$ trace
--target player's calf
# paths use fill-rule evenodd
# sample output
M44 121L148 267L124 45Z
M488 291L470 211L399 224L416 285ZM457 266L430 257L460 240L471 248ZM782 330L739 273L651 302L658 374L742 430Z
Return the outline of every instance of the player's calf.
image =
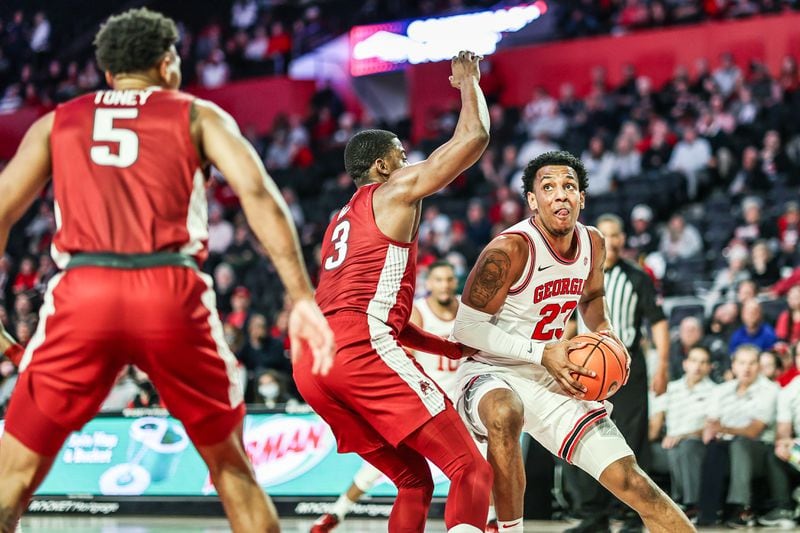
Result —
M648 530L654 533L679 533L696 531L686 516L674 502L641 470L633 456L627 456L616 461L606 468L601 475L599 481L618 498L631 507L640 515Z

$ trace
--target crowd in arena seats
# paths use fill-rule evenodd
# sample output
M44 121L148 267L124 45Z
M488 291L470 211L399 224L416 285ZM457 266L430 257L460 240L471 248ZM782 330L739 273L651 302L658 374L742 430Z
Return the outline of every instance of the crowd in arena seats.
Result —
M529 213L520 193L523 165L543 151L562 148L581 155L589 171L589 188L583 222L592 223L600 213L614 212L626 220L628 254L652 275L662 296L673 338L670 355L671 388L651 409L664 415L652 433L654 449L666 453L663 470L678 501L707 521L725 502L733 506L730 520L749 522L755 509L768 519L786 517L790 504L777 491L783 481L795 487L799 479L786 465L787 443L800 436L800 413L798 409L800 362L800 80L796 58L787 55L778 72L770 72L762 63L737 64L729 53L678 66L669 82L658 88L632 65L626 67L622 84L609 86L603 68L592 69L592 90L583 98L566 79L557 95L538 88L521 108L504 107L490 95L492 141L482 159L445 191L426 202L420 229L419 271L439 257L452 261L462 282L483 246L496 234ZM247 228L238 201L222 175L213 171L209 184L209 258L203 269L213 275L226 340L240 361L248 401L268 406L300 400L292 380L288 350L286 302L276 271ZM457 116L452 110L430 118L440 134L412 146L408 121L384 125L367 114L352 114L332 88L323 85L313 97L309 116L280 116L266 138L245 131L282 191L298 229L311 275L315 277L320 265L319 244L330 214L349 199L355 188L342 168L343 147L353 132L370 127L388 127L399 134L412 162L423 158L451 134ZM56 225L50 189L13 230L5 257L0 258L0 320L24 345L31 340L46 284L58 271L47 253ZM71 82L30 69L16 96L56 99L95 88L101 80L92 63L67 64ZM105 408L158 405L159 399L144 375L133 370L122 374ZM23 36L30 50L48 38L40 22L5 23L1 31L0 82L23 78L2 65L13 65L7 46L9 35ZM0 362L0 407L6 402L15 381L15 370L7 360ZM696 2L649 2L647 12L689 13ZM736 472L726 493L721 478L732 458L739 464L759 464L744 474ZM751 5L763 10L785 5L779 2L731 2L729 14ZM713 409L692 408L693 422L679 413L706 398ZM245 1L234 4L234 18L244 25L245 14L236 12L251 5ZM602 2L574 2L592 16ZM739 395L740 409L732 413L726 395ZM184 54L201 47L201 31ZM623 12L634 12L640 1L625 2ZM45 61L52 74L62 67Z

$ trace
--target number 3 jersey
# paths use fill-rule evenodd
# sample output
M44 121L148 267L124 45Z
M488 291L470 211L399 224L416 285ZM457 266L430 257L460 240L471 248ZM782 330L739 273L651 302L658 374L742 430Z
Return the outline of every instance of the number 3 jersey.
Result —
M522 275L511 287L502 308L494 317L495 325L508 333L546 343L559 340L563 335L568 320L576 308L591 270L593 253L591 239L585 226L577 222L573 235L578 242L575 257L563 258L550 245L540 228L534 222L534 218L530 218L507 229L503 234L515 234L523 236L529 247L529 257ZM511 366L527 364L515 359L505 358L479 351L473 358L479 361L500 366Z
M346 205L334 215L325 233L321 249L321 267L316 299L323 313L327 316L347 311L367 314L388 325L395 335L406 326L411 313L416 280L417 239L407 243L396 241L384 235L378 227L374 217L372 196L380 184L361 186Z
M149 88L144 90L99 91L79 97L59 106L56 110L50 139L57 229L52 248L54 260L63 269L71 254L83 252L106 252L128 254L165 251L187 253L201 261L205 258L208 232L205 181L197 151L190 136L190 114L193 97L178 91Z

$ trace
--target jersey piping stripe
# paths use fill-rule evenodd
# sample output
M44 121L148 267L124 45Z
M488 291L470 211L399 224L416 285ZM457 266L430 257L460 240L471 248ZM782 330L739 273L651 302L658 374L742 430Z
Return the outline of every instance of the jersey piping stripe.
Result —
M237 359L230 349L225 339L223 327L217 311L216 295L213 288L213 279L207 274L201 272L197 273L208 288L202 293L201 298L202 303L209 313L208 322L210 329L211 336L216 345L216 351L225 364L227 378L229 379L228 390L229 400L231 407L236 407L243 402L243 391L239 380L238 373Z
M204 176L202 170L198 168L195 172L193 179L193 189L191 194L187 212L186 226L189 238L188 242L182 247L180 251L185 254L193 256L199 253L203 250L204 244L209 238L208 231L208 222L207 218L208 208L205 187Z
M574 236L577 240L577 248L575 258L570 260L562 257L559 253L552 248L547 238L539 227L534 222L533 216L529 220L530 225L538 232L551 256L558 262L565 265L573 265L577 261L581 254L581 242L579 229L580 225L576 224L574 231Z
M569 432L562 443L558 455L569 463L575 447L581 437L589 427L608 414L604 407L590 411L581 417L570 432Z
M380 275L375 294L369 304L367 310L371 345L383 362L397 374L417 395L432 417L445 409L444 395L425 374L421 372L393 337L390 328L387 324L391 310L394 308L409 259L409 249L389 244L386 255L386 259Z
M513 295L521 293L528 285L532 279L535 265L535 248L532 239L527 233L519 231L514 231L505 233L503 234L512 235L521 235L526 239L529 249L529 267L526 275L521 284L517 287L513 287L509 289L508 294Z
M35 351L44 343L46 334L46 325L48 318L56 312L53 293L59 282L66 274L62 272L55 275L48 283L44 296L42 305L40 309L38 326L27 347L20 362L19 372L23 372L31 362Z

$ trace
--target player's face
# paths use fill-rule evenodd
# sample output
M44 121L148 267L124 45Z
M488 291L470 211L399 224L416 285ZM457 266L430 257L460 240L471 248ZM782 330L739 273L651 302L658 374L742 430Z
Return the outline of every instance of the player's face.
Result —
M607 258L607 263L615 263L623 248L625 240L625 235L617 223L613 221L608 220L598 223L597 228L604 235Z
M457 280L452 268L446 266L442 266L434 269L429 272L426 282L426 288L437 302L442 305L449 305L452 301L455 295L457 288Z
M405 150L401 142L398 138L394 138L392 141L393 146L385 157L378 161L380 171L386 181L391 174L391 173L400 168L402 168L409 165Z
M579 190L579 184L577 174L571 167L560 165L551 165L540 168L534 179L533 192L528 193L527 198L530 208L537 212L537 218L546 231L557 237L569 235L573 231L580 212L583 207L585 194Z

